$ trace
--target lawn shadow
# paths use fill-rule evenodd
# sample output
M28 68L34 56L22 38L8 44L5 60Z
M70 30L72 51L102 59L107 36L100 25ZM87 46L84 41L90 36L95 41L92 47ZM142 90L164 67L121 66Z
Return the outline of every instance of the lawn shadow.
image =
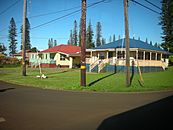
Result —
M134 77L134 64L135 66L134 61L132 61L132 73L130 79L130 86L132 83L132 81Z
M5 92L9 90L16 89L14 88L6 88L4 89L0 89L0 92Z
M112 73L110 74L109 74L98 79L88 84L88 86L91 86L98 82L102 80L115 74L117 73Z
M149 104L145 105L129 111L116 115L109 117L103 120L99 126L98 126L97 130L148 130L152 129L171 130L173 129L172 121L173 113L172 109L173 107L173 96L168 96L170 97L165 98Z
M76 70L74 70L68 69L70 70L60 70L56 72L55 70L55 72L45 73L47 72L43 70L42 73L49 77L50 76L57 74L67 73L68 72L72 72Z

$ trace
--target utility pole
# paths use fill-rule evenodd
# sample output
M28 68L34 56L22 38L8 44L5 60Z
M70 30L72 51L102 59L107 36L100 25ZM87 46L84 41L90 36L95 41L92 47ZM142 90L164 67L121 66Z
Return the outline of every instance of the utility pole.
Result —
M130 85L130 59L129 44L129 35L128 20L128 0L124 0L124 10L125 24L125 36L126 50L126 86L129 87Z
M25 76L26 76L26 60L25 62L26 58L26 52L25 48L26 42L26 37L25 39L26 35L26 8L27 4L26 0L24 0L23 9L23 26L22 31L23 29L22 36L22 75Z
M85 43L86 39L85 41L86 37L86 0L82 0L82 9L81 14L82 12L81 17L81 21L82 19L81 24L81 80L80 85L82 86L86 86L86 59L85 61L86 55L85 57L86 53L86 47Z

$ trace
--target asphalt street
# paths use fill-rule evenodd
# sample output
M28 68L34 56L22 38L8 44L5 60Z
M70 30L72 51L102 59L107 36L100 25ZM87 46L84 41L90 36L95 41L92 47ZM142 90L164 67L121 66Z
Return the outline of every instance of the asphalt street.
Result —
M111 130L152 129L159 128L164 130L173 128L169 118L173 118L173 111L172 113L173 105L173 91L154 92L142 93L106 93L84 92L62 91L48 90L37 88L21 86L11 84L0 81L0 130Z

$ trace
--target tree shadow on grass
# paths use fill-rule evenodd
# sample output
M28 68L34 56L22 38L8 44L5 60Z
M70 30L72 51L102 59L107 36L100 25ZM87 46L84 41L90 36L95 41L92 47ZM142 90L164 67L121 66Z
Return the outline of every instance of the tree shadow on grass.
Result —
M115 74L117 73L112 73L110 74L109 74L98 79L88 84L88 86L91 86L98 82L102 80Z
M172 107L173 109L173 96L170 96L168 97L155 102L137 108L120 114L109 117L108 118L103 120L101 124L98 126L97 130L151 130L149 129L154 130L158 129L161 130L172 130L173 128L172 122L173 112Z

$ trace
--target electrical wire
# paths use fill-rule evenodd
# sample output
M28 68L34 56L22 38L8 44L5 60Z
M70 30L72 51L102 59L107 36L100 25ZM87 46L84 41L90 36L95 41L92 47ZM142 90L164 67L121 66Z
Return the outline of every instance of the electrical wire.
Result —
M162 10L160 7L151 2L147 0L145 0L146 2L160 10Z
M41 14L28 17L28 18L32 19L30 18L34 18L48 15L55 14L71 10L78 8L82 7L81 6L78 6L74 7L67 9L57 11L53 12L45 13ZM36 26L30 29L34 29L45 25L53 22L63 18L67 17L76 13L80 12L80 9L77 10L72 12L65 15L49 21L42 24ZM92 3L87 6L88 7L86 8L91 7L103 2L106 3L108 3L112 1L110 0L103 0L93 3ZM4 30L8 29L8 27L6 27L1 30L0 31L1 32L6 31ZM21 21L17 21L19 22L16 22L16 24L19 23L21 23Z
M4 14L6 12L11 8L17 4L20 0L18 0L12 4L6 8L6 9L1 12L0 11L0 15Z
M161 13L158 12L142 4L134 0L129 0L147 9L155 13L160 15Z
M78 13L82 10L81 9L77 9L79 10L76 10L72 12L57 18L49 21L36 26L31 28L31 30L37 28L38 28L45 25L49 24L58 20L72 15L76 13ZM97 2L90 4L92 5L87 6L87 8L91 7L106 1L107 0L102 0Z

